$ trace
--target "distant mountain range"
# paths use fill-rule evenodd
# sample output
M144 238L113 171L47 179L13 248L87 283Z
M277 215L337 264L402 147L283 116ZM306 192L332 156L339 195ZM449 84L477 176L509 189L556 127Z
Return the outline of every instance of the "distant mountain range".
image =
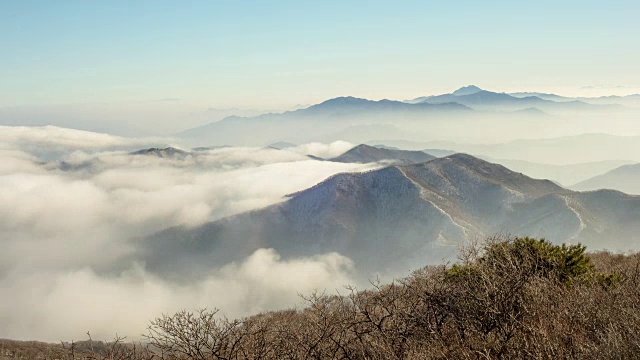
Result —
M339 97L299 110L276 114L265 114L253 117L244 117L230 116L220 121L184 131L175 136L192 142L209 143L222 143L233 142L237 145L254 145L275 142L284 139L294 139L296 143L321 140L330 141L338 140L335 133L354 126L363 126L367 127L385 124L397 118L408 119L418 119L461 116L474 111L462 104L410 104L398 101L384 100L374 101L352 97ZM334 133L331 140L326 138Z
M624 161L617 166L627 163L640 162L640 136L624 136L594 133L560 137L533 139L520 139L502 143L486 144L461 143L450 141L428 141L422 142L402 140L383 140L379 139L368 141L367 144L381 144L406 149L442 149L473 154L480 154L495 159L521 160L543 164L561 165L607 161Z
M453 102L464 103L465 100L456 98L457 97L471 95L486 92L494 94L508 95L512 97L519 98L532 99L536 98L554 102L581 102L596 105L613 105L640 106L640 94L634 94L623 96L580 97L567 97L551 93L535 92L524 92L502 93L498 93L486 91L475 85L470 85L461 88L449 94L430 96L425 96L405 101L409 103L415 103L430 102L429 99L456 99L461 100ZM503 96L502 99L509 99Z
M499 93L483 90L476 86L472 85L457 90L450 94L439 95L422 97L407 101L407 103L416 104L421 104L425 103L434 104L455 103L464 105L477 110L502 111L524 111L542 114L546 112L557 113L567 113L584 111L611 110L618 106L613 103L606 105L603 104L599 105L587 103L579 100L565 98L554 96L561 101L553 100L551 94L545 94L545 98L534 95L526 96L515 96L505 93Z
M603 174L584 181L572 186L572 189L583 191L588 191L602 189L613 189L627 193L640 195L640 164L633 164L619 167Z
M590 97L567 97L549 93L529 92L519 92L515 93L511 93L508 95L521 98L534 96L542 99L559 102L580 101L587 103L604 105L609 104L615 104L636 107L640 106L640 94L635 94L624 96L612 96Z
M332 251L336 251L353 259L358 269L368 275L378 271L401 274L417 266L452 257L461 242L497 233L545 237L555 242L584 242L592 248L626 249L636 242L640 227L640 198L609 190L584 193L567 190L547 180L536 180L503 167L465 154L456 154L413 165L391 166L370 172L338 174L310 188L291 195L282 203L209 223L196 228L175 227L153 235L141 241L138 256L153 271L175 276L193 276L206 267L215 267L239 260L259 248L274 248L285 257L307 256Z
M467 107L461 104L450 104L446 103L442 104L411 104L399 101L385 100L375 101L348 96L350 97L340 97L328 100L316 105L311 106L305 109L298 110L291 113L301 113L306 116L320 114L325 116L327 115L339 117L355 113L360 114L364 112L414 112L435 111L468 110Z
M376 101L348 96L334 98L306 108L280 113L271 113L248 117L229 116L221 120L183 131L175 136L195 146L202 146L206 144L226 144L255 146L281 141L297 143L316 141L328 142L342 140L361 143L374 138L394 138L416 139L427 135L439 137L443 135L452 136L448 131L462 133L472 132L473 124L480 127L499 126L507 131L512 127L522 130L552 126L555 116L568 116L624 113L627 118L632 110L614 102L601 104L545 94L527 96L493 92L471 85L459 89L449 94L422 97L407 101L380 100ZM451 126L461 121L466 121L465 125Z

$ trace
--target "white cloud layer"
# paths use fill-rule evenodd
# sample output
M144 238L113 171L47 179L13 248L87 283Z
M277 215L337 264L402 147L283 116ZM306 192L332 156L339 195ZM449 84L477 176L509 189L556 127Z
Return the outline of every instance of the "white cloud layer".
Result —
M133 239L176 225L196 226L215 219L282 201L284 195L309 187L338 172L370 170L370 165L336 163L311 160L305 154L327 157L336 156L353 145L344 143L302 145L289 151L254 148L226 148L207 151L182 159L171 159L140 155L134 156L117 148L146 144L146 139L129 139L52 127L28 128L0 128L0 241L3 250L0 256L0 337L54 341L78 339L89 330L98 337L108 338L117 332L135 337L154 316L184 308L217 307L230 316L239 316L261 310L294 305L298 302L297 293L307 293L315 288L333 290L351 282L351 261L337 254L328 254L311 258L281 260L272 250L261 249L237 265L232 264L204 276L204 280L187 284L172 283L147 272L139 263L128 263Z
M287 149L288 150L302 154L313 155L322 158L327 159L339 156L353 147L354 145L348 142L342 141L335 141L328 144L316 142L313 143L303 144L293 148Z
M0 126L0 144L12 146L16 145L29 148L38 147L66 147L74 149L81 148L95 149L102 148L109 148L130 145L148 144L158 140L146 139L131 139L107 134L64 128L53 126L42 126L38 127L26 126Z
M2 281L0 289L3 293L12 294L11 300L0 303L0 310L3 332L0 336L21 339L33 338L52 341L77 339L89 329L96 338L108 339L116 333L126 332L132 340L144 332L148 321L164 313L171 313L181 309L220 308L227 316L241 316L270 309L297 306L300 302L298 293L309 293L317 289L336 290L351 282L352 263L349 259L335 253L308 258L281 260L276 252L270 249L259 249L240 264L234 263L208 275L205 279L196 283L181 285L165 281L135 266L120 274L113 276L100 276L88 267L51 273L13 274Z

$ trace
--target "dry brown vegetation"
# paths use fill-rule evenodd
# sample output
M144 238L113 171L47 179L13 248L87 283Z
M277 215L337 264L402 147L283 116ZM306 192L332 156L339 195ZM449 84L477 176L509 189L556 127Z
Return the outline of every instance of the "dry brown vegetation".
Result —
M91 335L87 333L89 340L76 342L62 342L59 344L51 344L42 342L30 341L19 341L0 339L0 360L16 359L69 360L146 360L158 359L155 353L149 349L146 345L131 343L125 343L126 338L116 336L113 341L107 342L97 341L91 340Z
M145 341L154 352L117 343L103 344L105 348L93 352L93 359L495 359L503 358L542 359L570 358L575 359L631 359L640 357L640 254L621 255L602 252L587 255L583 246L556 246L544 241L525 238L509 239L496 238L464 248L459 262L452 266L431 266L414 272L411 276L387 285L374 284L374 289L363 291L352 289L349 296L314 294L305 298L307 306L301 310L288 310L265 313L242 319L231 320L216 316L216 311L187 312L165 315L151 322ZM6 345L0 345L3 356L8 359ZM70 359L68 352L59 358Z

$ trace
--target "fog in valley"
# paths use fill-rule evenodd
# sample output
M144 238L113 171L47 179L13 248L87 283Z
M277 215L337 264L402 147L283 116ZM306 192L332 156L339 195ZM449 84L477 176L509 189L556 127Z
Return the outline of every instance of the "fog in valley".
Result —
M125 332L134 338L143 332L148 320L159 314L186 308L220 307L228 316L239 316L263 310L297 305L297 294L319 289L332 291L352 282L353 266L349 259L334 252L310 257L282 260L274 250L262 249L240 261L213 267L197 281L176 283L145 271L145 265L130 256L137 239L171 226L193 227L215 219L279 202L285 195L313 185L334 173L370 170L378 165L334 163L310 160L306 154L330 158L347 150L353 145L345 142L306 144L284 151L267 148L227 148L202 151L187 158L165 158L143 155L129 155L130 151L158 141L154 139L136 139L57 128L1 127L0 132L0 236L3 240L0 256L0 288L4 295L0 310L0 338L53 340L78 338L89 329L99 339Z

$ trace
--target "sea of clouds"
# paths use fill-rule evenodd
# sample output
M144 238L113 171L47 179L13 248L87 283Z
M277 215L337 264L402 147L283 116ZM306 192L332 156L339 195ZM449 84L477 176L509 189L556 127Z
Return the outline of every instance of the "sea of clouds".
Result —
M98 339L108 339L117 333L134 339L143 333L149 321L163 313L171 313L182 309L219 308L223 314L233 317L301 304L298 295L316 290L333 292L354 281L352 260L336 253L321 254L312 257L282 260L273 249L260 249L242 261L219 266L196 281L179 283L162 278L145 270L144 264L130 259L137 239L172 226L197 226L209 221L283 201L285 195L311 186L336 173L372 170L373 165L346 164L312 160L307 154L325 158L339 155L354 145L344 142L306 144L284 150L265 148L224 148L201 151L197 155L174 159L128 154L133 149L171 144L171 140L154 138L135 139L54 127L0 127L0 298L0 338L31 339L50 341L82 339L88 330Z

